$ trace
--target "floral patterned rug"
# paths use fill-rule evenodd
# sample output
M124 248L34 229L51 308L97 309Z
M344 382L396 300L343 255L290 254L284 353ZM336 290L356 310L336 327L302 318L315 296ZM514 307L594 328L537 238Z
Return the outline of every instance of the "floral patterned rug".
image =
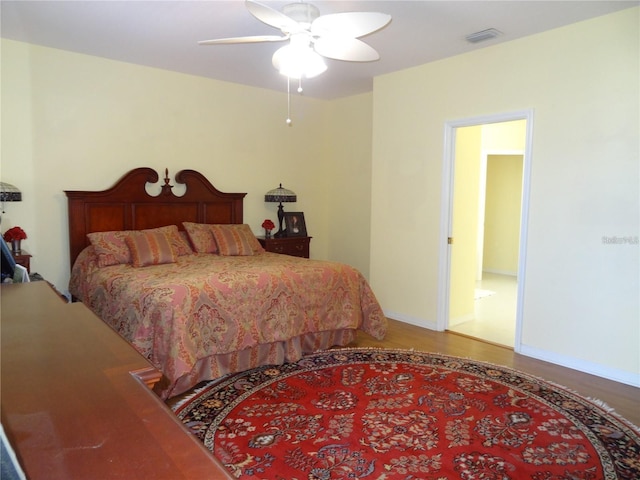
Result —
M236 478L301 480L350 479L528 479L539 480L640 479L640 430L601 406L562 388L512 369L466 359L416 351L369 349L337 349L310 355L296 363L259 368L207 383L174 408L176 414Z

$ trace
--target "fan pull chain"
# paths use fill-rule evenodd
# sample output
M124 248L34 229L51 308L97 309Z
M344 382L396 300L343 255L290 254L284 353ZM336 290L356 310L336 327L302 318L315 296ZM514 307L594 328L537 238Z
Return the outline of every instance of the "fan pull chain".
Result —
M287 75L287 116L286 123L288 126L292 126L291 113L291 101L290 82L291 78ZM302 79L303 78L299 78L299 83L297 91L299 94L303 94Z
M288 126L292 126L291 113L291 105L290 84L290 77L287 76L287 116L286 123Z

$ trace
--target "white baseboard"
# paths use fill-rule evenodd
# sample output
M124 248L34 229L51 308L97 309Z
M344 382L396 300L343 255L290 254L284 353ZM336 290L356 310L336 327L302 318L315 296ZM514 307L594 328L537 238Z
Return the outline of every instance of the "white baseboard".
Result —
M475 314L471 313L466 315L450 319L448 325L450 327L460 325L473 320L475 319Z
M620 370L594 363L534 348L525 345L521 345L518 353L527 356L572 369L636 387L640 387L640 375Z
M483 273L489 273L502 275L511 276L517 277L517 271L508 271L496 269L487 268L483 268Z
M420 327L426 328L431 330L438 331L436 321L432 322L422 319L416 317L412 317L402 314L386 310L383 311L386 317L391 319L400 321L409 324Z

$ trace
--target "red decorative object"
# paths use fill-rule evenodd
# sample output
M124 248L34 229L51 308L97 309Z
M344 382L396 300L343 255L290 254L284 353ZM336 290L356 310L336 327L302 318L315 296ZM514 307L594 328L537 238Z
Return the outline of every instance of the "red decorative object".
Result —
M264 228L266 230L271 230L275 228L275 224L269 219L265 219L263 223L262 224L262 228Z
M27 239L27 235L25 231L19 226L15 226L5 232L3 237L5 241L10 242Z
M640 478L640 430L593 402L563 388L509 368L456 357L413 351L353 348L319 352L294 363L258 368L208 383L184 404L174 407L177 415L236 478L276 479L283 478L327 479L332 478L449 479L561 479Z
M265 237L267 238L271 236L271 230L275 228L275 224L269 219L265 219L262 224L262 226L265 230Z

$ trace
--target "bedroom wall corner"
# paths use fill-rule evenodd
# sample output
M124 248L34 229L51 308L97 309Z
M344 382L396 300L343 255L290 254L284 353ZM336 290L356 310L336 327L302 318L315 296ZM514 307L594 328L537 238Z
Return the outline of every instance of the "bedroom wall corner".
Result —
M330 146L326 160L328 170L326 179L327 187L328 218L325 231L329 242L328 259L348 264L355 267L368 279L369 275L370 251L371 181L372 93L367 93L330 101L330 108L328 132Z

